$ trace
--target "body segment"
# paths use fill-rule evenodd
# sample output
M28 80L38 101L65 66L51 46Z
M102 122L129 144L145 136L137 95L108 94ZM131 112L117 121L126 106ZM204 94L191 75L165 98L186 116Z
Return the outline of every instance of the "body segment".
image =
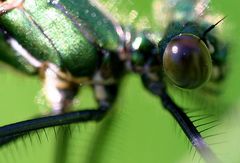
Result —
M46 96L49 100L51 104L52 110L48 117L43 117L0 127L0 144L4 144L34 130L73 123L91 121L101 121L111 108L115 101L118 91L118 85L122 76L123 72L133 72L138 74L141 78L142 82L146 89L159 98L165 108L179 124L190 141L206 162L218 162L218 159L203 138L197 128L184 111L184 109L177 105L168 94L168 85L166 79L167 73L180 75L176 78L185 80L185 77L190 77L188 81L182 84L174 83L177 88L184 89L195 89L204 86L210 82L214 82L211 68L214 67L220 70L225 65L226 51L226 47L221 44L215 33L209 33L212 29L208 31L210 24L196 17L200 12L191 7L202 2L207 5L207 1L194 1L185 8L179 8L180 1L176 1L175 7L176 13L173 18L168 24L161 41L157 42L149 37L148 32L128 29L120 25L114 20L109 17L97 4L89 0L61 0L57 1L53 0L44 0L40 1L34 0L25 0L21 5L12 9L11 11L6 8L7 12L0 17L1 40L0 45L5 49L0 51L5 54L0 57L3 61L25 72L29 73L36 71L44 81ZM198 65L187 60L188 65L197 67L190 71L197 81L200 77L200 82L196 81L192 82L192 76L188 76L184 73L189 67L180 63L170 65L170 71L173 67L174 73L164 71L164 55L166 54L171 43L181 37L182 41L175 45L179 48L185 47L181 49L181 54L200 54L204 57L194 57L193 61L197 60ZM87 82L93 86L95 93L98 107L69 113L69 107L78 91L78 87L83 85ZM31 64L27 58L22 55L18 48L14 48L8 41L12 39L16 40L35 60L39 61L39 65ZM190 40L194 38L196 48L185 48L186 38ZM179 69L171 66L181 66L181 74L174 70ZM208 66L202 68L203 64ZM185 18L189 13L190 17ZM112 78L112 82L107 81ZM219 74L223 76L226 74ZM206 71L203 70L207 67Z
M74 19L65 14L64 11L57 8L54 4L46 0L38 1L26 0L21 7L14 9L10 12L1 16L0 21L1 26L25 48L37 59L44 61L48 61L53 63L65 70L76 76L90 75L97 67L97 61L101 56L97 48L101 43L103 47L115 49L118 45L118 36L114 30L110 20L101 15L98 14L97 19L99 20L104 19L99 22L105 24L106 27L111 28L108 30L104 30L96 28L90 29L86 26L94 26L90 24L95 22L87 22L86 20L92 20L88 15L84 16L85 20L84 19L80 17L84 13L76 13L76 9L71 10L75 15ZM89 2L84 0L77 3L75 1L71 1L71 3L79 4L80 6L85 5L85 11L90 11L94 14L100 13L95 7L90 5ZM98 34L97 31L106 31L106 34ZM90 42L93 40L97 40L97 38L104 38L95 42ZM68 3L66 3L66 9L68 9ZM112 33L113 37L108 35ZM84 34L83 30L87 31ZM99 27L103 27L100 24ZM107 38L101 37L106 36ZM95 10L94 12L90 10Z

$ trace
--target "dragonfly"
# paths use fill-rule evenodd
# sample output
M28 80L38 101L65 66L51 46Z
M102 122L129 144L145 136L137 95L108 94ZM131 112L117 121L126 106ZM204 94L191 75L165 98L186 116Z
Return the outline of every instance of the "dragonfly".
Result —
M162 104L179 124L190 141L206 162L218 162L218 159L206 143L193 123L181 107L177 105L168 93L169 85L174 85L181 90L187 90L202 89L210 82L221 82L224 77L224 69L226 58L227 48L216 36L212 30L224 20L221 19L212 24L200 19L208 5L209 1L191 1L190 5L186 1L186 6L181 5L183 1L169 1L169 4L175 12L172 20L168 25L160 42L156 42L150 38L149 33L144 31L133 31L121 25L113 19L106 15L105 12L98 4L91 1L52 1L47 2L34 2L35 6L28 1L2 2L1 19L1 32L8 54L3 57L3 61L24 72L30 74L39 75L44 84L45 95L49 102L52 109L48 115L43 117L4 126L0 128L1 144L8 143L32 131L45 128L73 123L77 123L89 121L98 121L102 120L111 108L117 96L117 91L120 78L124 72L133 72L140 75L145 88L160 99ZM90 109L70 112L72 102L78 91L79 87L83 87L85 85L92 85L95 91L97 100L99 107L96 109ZM34 26L33 32L28 30L27 26L19 28L26 31L18 32L14 26L18 23L11 24L16 16L14 12L20 12L21 14L19 21L29 21L19 24ZM71 30L65 29L54 21L59 13L62 18L59 24L67 24ZM47 12L48 17L39 17L39 20L34 18L39 14L37 7ZM91 19L82 16L78 8L73 6L84 7L85 14L92 14ZM188 61L184 60L185 63L180 62L174 63L175 59L180 60L184 57L185 53L190 56ZM74 40L63 38L73 34L78 31L78 39ZM45 28L49 24L44 24L46 18L53 19L48 22L50 25L58 24L57 27ZM52 36L60 27L63 37L58 33L59 37ZM74 48L69 46L75 46L81 50L84 54L78 54ZM70 42L71 41L81 40L83 47L78 43ZM94 22L98 24L90 30L88 25L93 25ZM179 54L181 58L175 58L171 56L174 54ZM47 44L45 48L36 48L43 44ZM180 45L186 42L193 42L192 46L188 44ZM44 40L34 38L37 34ZM32 46L24 45L30 42L33 42ZM213 74L212 69L216 69L217 73ZM62 23L61 21L66 19L66 23ZM182 49L188 51L180 53ZM83 24L77 22L83 20ZM76 60L84 60L77 63ZM13 24L13 29L9 28ZM34 45L34 41L39 43ZM187 67L195 69L194 71ZM73 50L70 54L69 50ZM193 55L196 53L201 55ZM70 32L66 34L63 32Z

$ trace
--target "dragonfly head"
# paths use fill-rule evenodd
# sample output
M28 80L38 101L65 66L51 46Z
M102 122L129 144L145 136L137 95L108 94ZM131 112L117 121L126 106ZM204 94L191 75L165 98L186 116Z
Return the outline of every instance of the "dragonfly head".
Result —
M172 38L170 42L167 45L163 54L163 68L166 75L174 84L181 88L188 89L194 89L200 87L209 80L212 72L212 62L211 58L210 53L205 43L198 37L192 34L182 33Z

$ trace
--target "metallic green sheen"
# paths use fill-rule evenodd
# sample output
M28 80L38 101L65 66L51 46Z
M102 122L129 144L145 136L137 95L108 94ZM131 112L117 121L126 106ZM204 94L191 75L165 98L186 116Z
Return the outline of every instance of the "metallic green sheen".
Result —
M95 70L98 57L95 46L92 45L79 30L69 18L64 15L61 11L53 7L49 2L49 0L25 0L23 5L24 9L15 9L0 17L0 24L25 48L35 57L41 60L48 61L52 62L76 76L81 76L88 75ZM37 27L39 26L42 30L42 31Z
M0 33L0 60L6 63L7 63L21 71L22 71L28 74L35 74L36 71L34 67L27 62L26 61L24 58L17 54L16 53L6 42L3 36Z
M85 31L95 39L94 41L101 47L105 49L111 50L115 50L119 47L120 41L119 35L118 34L115 27L119 27L119 24L115 23L113 19L106 15L104 10L97 7L99 7L99 6L95 1L91 0L60 0L59 3L63 5L69 12L69 14L74 15Z

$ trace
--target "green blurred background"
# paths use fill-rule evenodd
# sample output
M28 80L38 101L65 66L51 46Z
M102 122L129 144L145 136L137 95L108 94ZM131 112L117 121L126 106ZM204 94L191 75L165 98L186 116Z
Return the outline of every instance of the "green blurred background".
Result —
M128 75L123 81L118 99L114 109L104 121L99 124L91 123L80 125L72 125L71 130L64 138L70 137L69 146L65 159L67 163L73 162L84 163L144 163L181 163L199 162L199 157L197 154L193 159L194 150L190 151L190 144L178 126L172 118L162 107L158 99L150 94L144 89L138 76L134 75ZM212 0L209 6L213 13L217 11L228 18L223 22L223 39L229 40L231 49L229 58L230 62L229 75L225 85L220 85L225 92L222 96L216 99L211 99L206 102L197 95L195 99L191 93L183 94L174 92L174 88L171 92L178 102L186 101L190 101L192 106L211 108L213 102L220 109L214 113L219 112L223 126L222 125L212 132L224 132L228 134L216 139L224 142L220 144L215 139L211 140L213 145L212 147L219 157L229 163L236 163L240 162L238 154L240 142L238 138L240 134L240 128L237 122L240 116L238 106L238 94L240 77L238 64L240 48L240 25L238 8L239 2L220 0ZM45 107L40 96L41 84L38 78L31 78L18 73L5 65L1 65L0 70L0 79L1 83L0 88L0 125L3 125L23 120L28 119L39 114L39 108ZM35 162L33 163L53 163L56 156L63 161L61 152L68 147L55 147L62 140L60 132L64 129L56 128L57 132L56 137L52 128L46 130L48 137L47 139L43 131L39 131L40 142L36 133L19 140L0 149L0 163L8 162L25 163ZM115 12L125 15L127 11L136 10L140 18L145 18L154 25L152 17L152 1L132 0L125 1L121 0L111 9ZM82 108L87 107L94 106L93 94L89 88L83 88L80 94L76 105ZM196 101L200 101L200 106Z

